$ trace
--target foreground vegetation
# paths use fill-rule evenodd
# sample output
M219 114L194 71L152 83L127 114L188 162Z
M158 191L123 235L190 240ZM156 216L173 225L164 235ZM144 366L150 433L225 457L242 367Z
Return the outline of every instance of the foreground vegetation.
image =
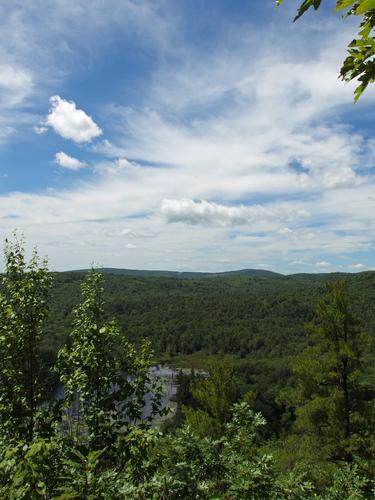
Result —
M77 302L63 321L48 317L57 311L55 301L49 311L52 276L35 252L30 261L26 261L22 242L6 242L5 253L6 267L0 300L0 499L52 498L57 499L173 499L177 498L270 499L363 499L375 497L375 393L368 362L371 358L371 336L365 332L353 311L348 291L353 288L341 280L330 283L318 303L306 334L300 333L288 344L295 347L301 337L301 347L288 365L287 383L273 383L274 397L267 407L259 381L249 383L256 360L262 368L262 357L251 360L247 353L238 357L211 356L204 373L180 373L176 412L158 427L153 426L156 417L164 414L159 383L149 375L154 362L150 342L137 335L126 336L105 306L104 277L93 271L85 275L80 294L70 293L69 300ZM71 325L56 356L51 348L51 325L65 326L64 320ZM64 385L64 397L57 400L53 392L58 380ZM271 313L261 296L254 312ZM173 304L186 284L175 286L175 294L167 290ZM249 281L244 289L255 295L262 283L255 280L253 293ZM312 300L321 292L321 283L314 284L315 294L303 293ZM232 297L226 307L236 311L236 300ZM199 310L210 317L212 312L199 305ZM258 411L261 404L272 419ZM212 338L202 340L210 350ZM136 315L134 308L130 313L134 327ZM279 340L278 355L285 353ZM175 331L175 337L181 339L183 332ZM278 294L270 289L269 300ZM150 331L156 331L156 322L150 325ZM297 292L294 312L298 309ZM370 325L372 315L367 311Z

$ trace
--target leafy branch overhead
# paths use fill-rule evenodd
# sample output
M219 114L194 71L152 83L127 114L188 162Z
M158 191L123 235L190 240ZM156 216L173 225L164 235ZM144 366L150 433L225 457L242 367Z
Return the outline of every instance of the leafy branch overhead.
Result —
M375 39L373 34L375 23L375 0L336 0L336 11L345 12L345 16L360 16L362 19L357 37L348 44L348 55L342 65L340 72L340 78L345 81L357 80L359 84L355 90L354 97L356 102L369 84L375 82ZM317 11L321 5L322 0L305 0L299 8L294 21L298 20L307 11L312 7ZM281 5L284 0L276 0L277 5Z

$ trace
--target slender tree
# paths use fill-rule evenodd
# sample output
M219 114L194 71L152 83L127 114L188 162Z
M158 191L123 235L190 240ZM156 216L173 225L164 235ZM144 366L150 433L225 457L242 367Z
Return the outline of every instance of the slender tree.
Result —
M82 301L73 311L74 320L71 335L71 345L63 348L58 355L58 370L65 388L66 405L70 406L77 397L79 398L88 432L89 444L95 447L102 447L113 443L118 431L129 423L150 421L160 409L160 389L150 376L150 370L153 361L149 341L143 342L139 353L120 331L114 320L107 320L105 316L103 290L104 277L93 269L87 276L81 287ZM147 396L149 397L151 409L148 416L144 418L144 409Z
M14 242L6 240L5 245L5 274L1 281L2 288L0 296L0 423L2 435L25 440L32 441L35 436L47 432L45 427L48 395L44 389L41 375L39 357L39 347L44 334L43 326L48 312L48 296L51 284L51 276L48 270L47 260L40 260L35 249L29 262L26 261L23 241L16 238Z

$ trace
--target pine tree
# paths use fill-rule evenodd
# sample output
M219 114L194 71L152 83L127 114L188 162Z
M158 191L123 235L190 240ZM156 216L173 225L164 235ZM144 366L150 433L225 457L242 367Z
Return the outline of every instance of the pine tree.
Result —
M328 293L326 297L318 303L316 311L317 324L309 326L310 344L296 361L294 367L294 373L297 379L297 387L284 396L296 410L296 429L304 434L306 438L310 436L324 458L352 462L354 452L358 451L357 445L360 441L359 437L366 427L366 405L363 382L364 368L363 355L368 343L368 336L361 331L358 320L353 315L345 281L327 284Z

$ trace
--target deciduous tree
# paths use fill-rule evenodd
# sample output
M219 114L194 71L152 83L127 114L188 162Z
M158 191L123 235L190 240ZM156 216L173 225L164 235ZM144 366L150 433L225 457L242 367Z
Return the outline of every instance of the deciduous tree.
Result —
M45 390L41 375L39 355L39 349L44 333L44 324L48 311L48 299L51 282L51 276L48 270L47 260L40 260L35 249L29 262L26 259L23 241L16 238L14 242L6 240L5 245L5 274L2 280L2 290L0 296L0 422L1 434L16 439L32 441L35 436L47 433L49 429L47 416L48 410L47 402L49 397Z
M153 363L152 352L148 341L143 341L139 353L120 331L114 320L107 320L105 316L103 295L104 277L93 269L87 276L81 287L82 301L73 311L73 328L71 332L71 345L63 348L58 354L58 367L65 390L66 405L70 406L78 395L83 409L84 420L88 430L89 443L96 448L105 446L113 442L119 429L127 424L142 421L149 422L160 410L161 388L150 378L150 369ZM144 410L147 395L150 399L150 414L144 417Z
M233 404L239 397L239 382L232 365L224 359L219 359L208 363L207 374L195 379L191 386L191 391L195 404L195 408L185 406L183 410L186 418L186 423L192 427L195 431L203 435L208 435L219 436L223 430L224 425L229 419L231 415L231 408Z

